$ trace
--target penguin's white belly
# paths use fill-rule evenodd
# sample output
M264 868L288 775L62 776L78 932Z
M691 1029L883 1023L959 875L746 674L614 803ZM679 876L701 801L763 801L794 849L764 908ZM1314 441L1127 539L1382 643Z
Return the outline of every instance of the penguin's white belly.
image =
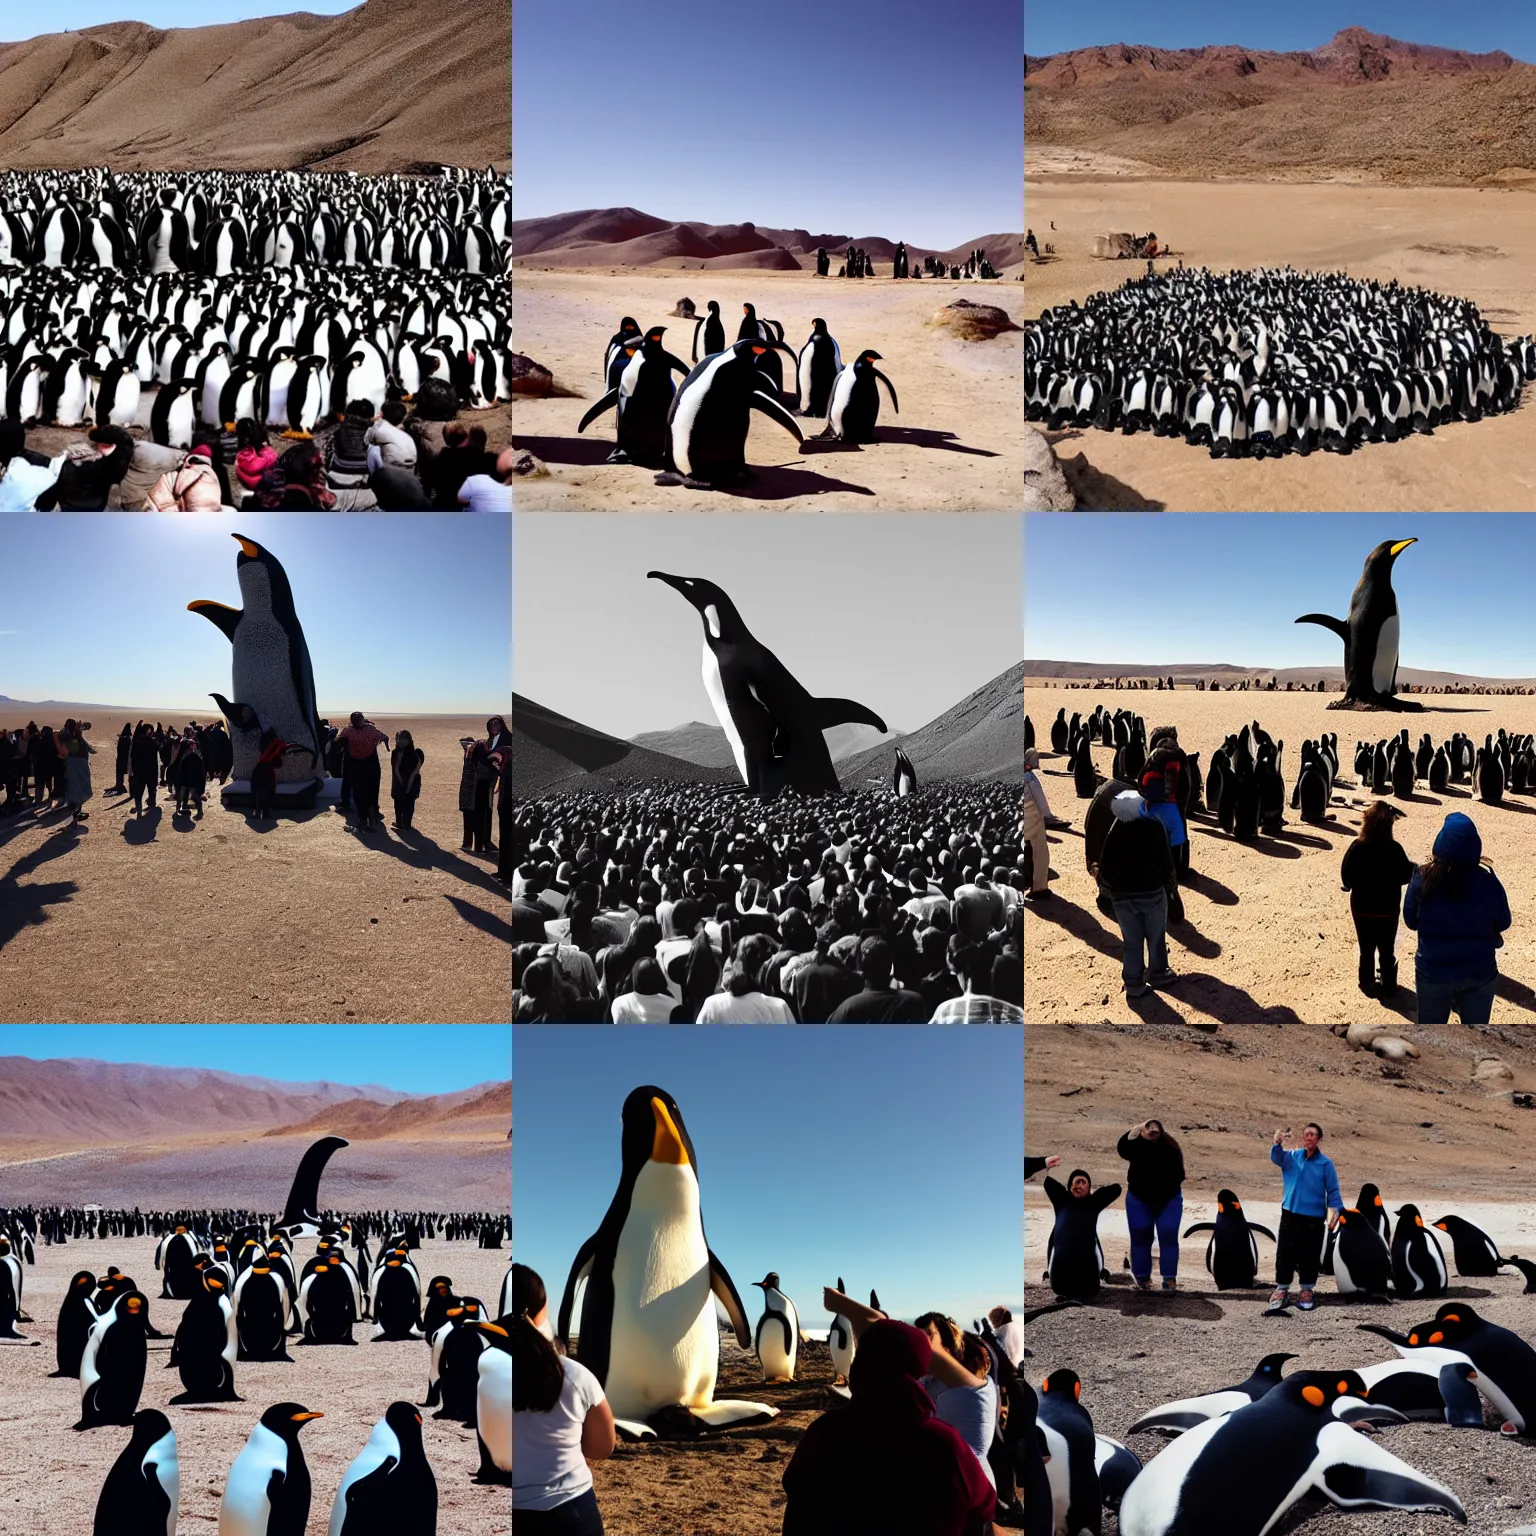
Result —
M765 1316L760 1320L757 1341L757 1351L766 1379L793 1378L796 1359L798 1324L797 1316L792 1310L787 1313L790 1319L790 1339L788 1348L785 1347L785 1332L783 1324L778 1318Z
M231 1468L220 1509L217 1536L266 1536L271 1510L267 1490L273 1470L280 1468L286 1470L287 1450L282 1440L259 1422Z
M495 1466L510 1472L512 1464L512 1374L510 1353L499 1349L485 1349L479 1358L477 1396L477 1428Z
M1379 694L1387 694L1391 688L1398 661L1400 623L1398 615L1394 613L1381 624L1373 666L1372 683L1374 691Z
M628 1215L616 1250L613 1275L614 1295L606 1392L616 1417L641 1420L661 1408L678 1404L701 1407L710 1405L718 1369L719 1341L695 1177L690 1167L649 1162L638 1174Z
M744 746L727 703L718 660L706 641L703 647L702 677L714 711L728 739L744 783L749 781Z

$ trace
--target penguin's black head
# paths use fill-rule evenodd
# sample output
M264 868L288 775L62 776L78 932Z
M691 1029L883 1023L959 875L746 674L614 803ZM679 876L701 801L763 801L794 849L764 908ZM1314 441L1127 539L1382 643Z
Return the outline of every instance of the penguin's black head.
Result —
M1453 1347L1481 1326L1483 1321L1473 1308L1461 1302L1446 1302L1438 1309L1433 1323L1419 1326L1410 1336L1410 1342L1431 1345L1444 1344Z
M709 314L718 316L720 307L718 301L708 301L707 307Z
M69 1287L71 1296L80 1295L89 1296L94 1289L96 1284L95 1276L89 1271L76 1272Z
M1288 1395L1290 1399L1320 1412L1330 1412L1337 1399L1346 1396L1368 1399L1369 1390L1361 1375L1351 1370L1297 1372L1274 1390Z
M1361 1186L1358 1204L1363 1211L1369 1206L1380 1207L1383 1203L1378 1187L1373 1183L1366 1183Z
M780 1289L780 1280L777 1272L768 1272L763 1281L751 1282L755 1286L765 1289L769 1288Z
M1255 1374L1278 1379L1282 1376L1284 1363L1299 1357L1289 1353L1273 1353L1262 1358L1255 1370Z
M289 1443L295 1442L304 1424L313 1419L324 1417L323 1413L309 1410L301 1405L291 1402L274 1404L261 1415L260 1423L271 1432Z
M133 1431L131 1445L135 1450L147 1450L165 1436L171 1433L171 1425L166 1415L158 1409L144 1409L135 1413L132 1420Z
M667 327L661 326L654 326L647 331L644 336L644 344L648 346L660 346Z
M714 640L735 640L745 633L745 628L735 607L728 595L716 584L706 579L681 577L658 571L649 571L646 579L658 579L677 590L699 613L708 637Z
M428 1283L428 1292L447 1297L453 1295L453 1283L451 1277L441 1275L433 1277Z
M883 360L882 354L872 349L867 349L861 353L855 362L869 362Z
M824 319L819 317L813 319L813 334L820 335L826 334L826 323Z
M507 1353L511 1353L511 1339L512 1319L509 1313L494 1321L481 1320L473 1325L486 1336L486 1348L497 1349Z
M129 1290L117 1298L115 1309L117 1321L141 1329L147 1326L148 1319L147 1314L148 1298L139 1290Z
M1081 1380L1075 1371L1063 1368L1050 1373L1042 1382L1041 1387L1042 1392L1047 1395L1056 1394L1062 1397L1070 1397L1075 1401L1079 1400L1081 1395Z
M422 1432L422 1418L415 1406L409 1402L397 1400L389 1405L384 1416L385 1421L404 1445L420 1441Z
M1421 1214L1415 1205L1407 1204L1397 1210L1396 1215L1400 1223L1406 1220L1412 1224L1420 1227L1424 1225Z
M638 1172L648 1161L697 1168L694 1149L680 1110L674 1098L662 1088L651 1085L635 1088L626 1098L622 1112L622 1161L626 1172Z
M1388 577L1397 557L1412 543L1417 542L1416 537L1402 540L1387 540L1378 545L1367 558L1362 579L1369 577L1379 578Z
M295 615L292 590L284 568L274 555L256 542L236 533L231 535L240 545L240 552L237 556L237 577L246 609L268 607L280 622L291 621Z
M629 316L625 316L620 320L619 335L636 335L640 334L640 328L634 318Z
M1218 1193L1218 1210L1223 1213L1230 1211L1241 1211L1241 1203L1235 1192L1227 1188L1223 1188Z
M743 312L744 316L750 319L755 318L755 306L750 303L743 303Z

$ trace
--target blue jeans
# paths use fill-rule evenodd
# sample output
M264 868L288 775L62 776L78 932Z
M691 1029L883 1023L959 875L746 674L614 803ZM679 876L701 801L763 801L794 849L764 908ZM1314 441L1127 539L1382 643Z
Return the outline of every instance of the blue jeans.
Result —
M1437 982L1424 979L1415 968L1419 1023L1448 1023L1453 1009L1463 1024L1485 1024L1489 1022L1498 978L1497 971L1483 979L1462 979L1452 982Z
M1128 1190L1124 1199L1131 1246L1131 1266L1134 1277L1139 1281L1150 1280L1152 1265L1152 1242L1155 1229L1158 1244L1159 1270L1163 1278L1173 1278L1177 1275L1179 1231L1183 1210L1182 1192L1178 1192L1159 1210L1155 1211Z
M589 1536L603 1536L604 1528L593 1488L588 1488L583 1494L548 1511L525 1510L513 1512L518 1536Z
M1138 986L1145 978L1148 968L1153 974L1168 970L1166 940L1167 892L1160 890L1113 898L1113 908L1125 945L1122 966L1122 977L1127 986ZM1143 943L1146 951L1146 967L1143 963Z

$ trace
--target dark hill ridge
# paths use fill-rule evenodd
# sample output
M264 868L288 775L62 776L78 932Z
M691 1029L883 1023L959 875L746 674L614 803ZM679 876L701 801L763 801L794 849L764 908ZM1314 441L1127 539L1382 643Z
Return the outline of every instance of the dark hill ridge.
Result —
M1343 688L1343 666L1246 667L1223 663L1192 663L1170 664L1090 662L1037 659L1024 661L1025 677L1031 680L1095 680L1116 678L1149 678L1174 676L1177 681L1198 678L1236 681L1246 678L1277 676L1282 686L1288 681L1312 684L1321 679L1331 686ZM1437 687L1523 687L1536 685L1536 678L1496 678L1399 666L1398 683Z

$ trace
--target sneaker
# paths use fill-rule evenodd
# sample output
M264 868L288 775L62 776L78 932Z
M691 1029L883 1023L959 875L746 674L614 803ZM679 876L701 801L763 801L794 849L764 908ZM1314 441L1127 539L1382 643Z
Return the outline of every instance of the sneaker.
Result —
M1140 1291L1150 1292L1152 1289L1152 1283L1150 1277L1142 1278L1137 1277L1135 1281L1136 1288Z
M1304 1287L1301 1289L1298 1305L1300 1311L1308 1312L1314 1309L1316 1305L1313 1289Z
M1028 892L1024 893L1024 900L1031 902L1037 902L1053 898L1053 893L1047 889L1036 892Z
M1148 977L1148 986L1155 989L1167 986L1178 980L1178 976L1170 967L1161 971L1153 973Z
M1272 1293L1268 1305L1268 1310L1274 1311L1290 1305L1290 1293L1288 1287L1277 1286Z
M1127 997L1133 999L1141 999L1149 995L1151 988L1146 982L1127 983L1126 990Z
M1164 1293L1174 1293L1177 1289L1177 1282L1175 1277L1163 1277L1161 1283L1161 1288Z

